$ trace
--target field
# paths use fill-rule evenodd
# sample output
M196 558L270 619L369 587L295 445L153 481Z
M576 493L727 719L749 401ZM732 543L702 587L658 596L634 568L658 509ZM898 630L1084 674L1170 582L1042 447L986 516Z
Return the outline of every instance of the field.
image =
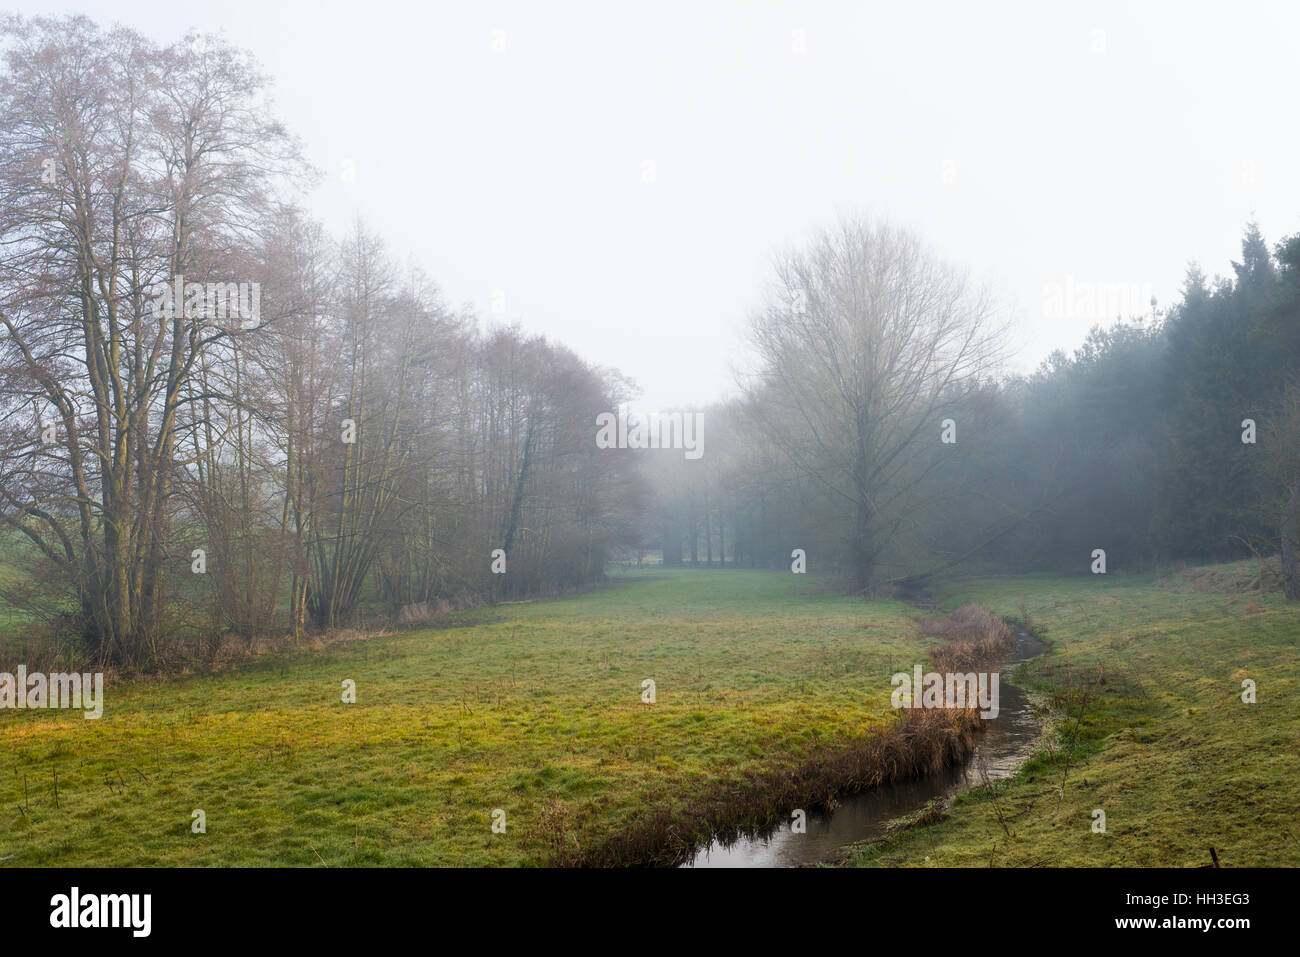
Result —
M871 734L890 714L888 675L923 654L908 605L864 604L826 594L803 577L766 572L653 570L621 578L600 592L553 602L501 606L461 614L458 625L345 642L255 662L227 674L110 686L103 719L86 721L78 712L0 712L0 858L12 865L508 865L549 863L553 847L598 840L652 808L678 807L703 786L791 762L838 739ZM206 835L190 831L195 808L206 814ZM342 703L342 682L356 683L356 704ZM644 679L655 681L656 703L642 703ZM504 834L491 829L495 809L506 811Z
M599 843L655 810L681 808L696 794L785 766L843 741L869 735L892 721L889 675L922 660L926 647L907 604L846 600L803 576L757 571L647 569L616 576L608 587L581 597L466 611L441 626L293 650L218 674L109 685L103 719L86 721L78 711L0 712L0 860L9 865L544 865ZM1300 611L1271 597L1199 592L1142 576L1028 577L958 581L936 593L946 606L972 599L1012 617L1028 614L1051 645L1034 681L1049 705L1051 683L1064 688L1067 641L1071 682L1082 689L1105 663L1099 700L1086 709L1078 748L1058 807L1059 762L1040 756L992 802L987 791L964 796L939 823L907 830L888 843L852 850L851 863L867 865L1204 864L1211 844L1229 865L1300 864L1293 839L1300 820L1297 778ZM1258 704L1240 704L1241 679L1258 682ZM1091 811L1107 811L1107 833L1091 833ZM655 704L642 702L644 679L655 681ZM207 833L192 832L193 811L203 810ZM356 703L341 701L344 681L355 681ZM506 812L504 834L491 829L496 809Z
M1032 682L1050 705L1051 687L1065 688L1067 653L1077 697L1069 720L1059 710L1052 724L1056 761L1042 749L1014 780L962 795L941 822L905 830L889 842L856 848L849 863L876 866L1210 866L1212 846L1223 867L1300 865L1300 653L1300 609L1276 596L1243 594L1234 565L1219 574L1203 569L1157 581L1153 576L1055 578L1043 576L963 581L942 590L944 605L975 600L1005 615L1029 615L1051 646ZM1068 740L1081 713L1078 746L1063 790L1060 786ZM1244 679L1256 682L1257 703L1242 702ZM1093 812L1105 811L1105 833L1093 832ZM1081 694L1091 687L1100 695L1084 709Z

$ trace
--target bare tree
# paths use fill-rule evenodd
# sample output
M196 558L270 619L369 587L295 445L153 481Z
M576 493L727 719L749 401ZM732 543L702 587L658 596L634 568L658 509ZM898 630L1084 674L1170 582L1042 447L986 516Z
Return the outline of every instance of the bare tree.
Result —
M182 625L195 627L211 650L230 632L249 639L284 625L294 634L349 623L364 600L402 604L573 586L601 578L610 547L631 537L639 486L628 457L595 448L593 417L612 406L616 378L557 346L504 329L485 337L442 305L437 289L414 271L400 280L377 239L360 228L338 248L289 204L283 187L305 170L296 146L259 98L263 81L248 55L208 36L163 49L127 29L102 30L85 18L21 20L4 20L5 70L0 77L0 523L40 559L21 588L29 611L73 623L94 657L126 664L165 665ZM258 307L229 310L222 297L247 285L259 289ZM510 575L504 583L489 573L488 553L499 546L509 553ZM207 573L191 576L191 549L204 549Z
M806 249L787 255L777 265L776 283L767 305L751 322L751 338L764 366L751 395L770 439L802 473L814 479L838 505L846 532L847 559L855 591L869 587L876 563L907 522L912 506L910 493L927 473L941 463L941 416L996 363L1000 336L994 304L959 272L936 259L913 233L864 218L844 218L835 228L820 232Z
M161 49L124 27L103 32L86 18L6 21L6 72L0 80L0 316L5 421L22 407L57 425L26 440L11 432L0 474L0 518L34 544L74 591L84 637L101 659L157 658L168 567L177 563L168 548L181 410L196 395L190 387L199 360L235 333L239 324L186 301L160 313L155 285L232 278L221 274L258 221L275 170L293 167L296 149L279 125L266 119L257 96L263 82L245 54L214 41L200 57L186 44Z

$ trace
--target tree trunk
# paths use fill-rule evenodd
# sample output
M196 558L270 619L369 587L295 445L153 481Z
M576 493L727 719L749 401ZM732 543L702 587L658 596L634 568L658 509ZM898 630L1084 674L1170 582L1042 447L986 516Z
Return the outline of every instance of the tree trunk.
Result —
M1280 552L1283 588L1285 596L1288 600L1300 600L1300 571L1297 564L1296 544L1297 534L1295 517L1300 493L1300 485L1292 485L1289 490L1289 499L1286 507L1283 511L1280 524Z

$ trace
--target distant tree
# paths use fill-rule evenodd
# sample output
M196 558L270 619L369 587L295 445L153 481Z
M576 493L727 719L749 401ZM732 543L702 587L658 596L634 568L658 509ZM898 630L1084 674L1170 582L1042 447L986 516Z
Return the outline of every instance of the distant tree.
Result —
M1167 325L1168 345L1163 400L1167 433L1157 477L1158 502L1153 521L1153 535L1165 557L1212 559L1246 555L1242 541L1266 534L1255 506L1262 496L1257 455L1240 440L1242 419L1259 419L1280 395L1286 373L1260 334L1262 321L1275 307L1278 289L1276 268L1255 224L1249 224L1242 238L1242 260L1233 264L1235 278L1208 284L1198 270L1190 271L1181 302L1175 308Z
M1287 390L1270 417L1264 438L1264 473L1268 479L1267 490L1260 510L1275 530L1271 539L1276 545L1284 593L1289 600L1300 600L1300 562L1297 557L1300 552L1300 381L1294 381Z
M839 510L852 588L860 591L870 586L877 560L914 516L919 500L912 494L923 477L944 463L940 441L941 419L992 370L999 354L1000 334L993 302L956 270L936 259L913 233L862 218L845 218L778 263L775 287L765 308L752 320L750 337L763 363L755 406L772 444L802 474L824 488Z

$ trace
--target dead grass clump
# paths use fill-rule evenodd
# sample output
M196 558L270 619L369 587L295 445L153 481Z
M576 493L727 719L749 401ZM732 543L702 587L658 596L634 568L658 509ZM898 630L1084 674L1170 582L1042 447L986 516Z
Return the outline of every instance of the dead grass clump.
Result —
M958 672L969 671L988 661L1009 651L1014 647L1015 637L1006 622L982 606L967 603L947 616L922 619L921 624L922 635L940 638L944 643L931 651L930 658L935 669L942 672Z
M936 798L927 802L924 806L914 813L887 822L885 826L885 834L891 837L903 831L918 827L922 827L937 823L945 818L951 806L951 799L941 798Z
M1264 594L1281 590L1281 578L1276 561L1269 559L1249 559L1230 563L1204 566L1175 566L1158 580L1158 584L1166 590L1182 594L1220 594L1247 595Z

